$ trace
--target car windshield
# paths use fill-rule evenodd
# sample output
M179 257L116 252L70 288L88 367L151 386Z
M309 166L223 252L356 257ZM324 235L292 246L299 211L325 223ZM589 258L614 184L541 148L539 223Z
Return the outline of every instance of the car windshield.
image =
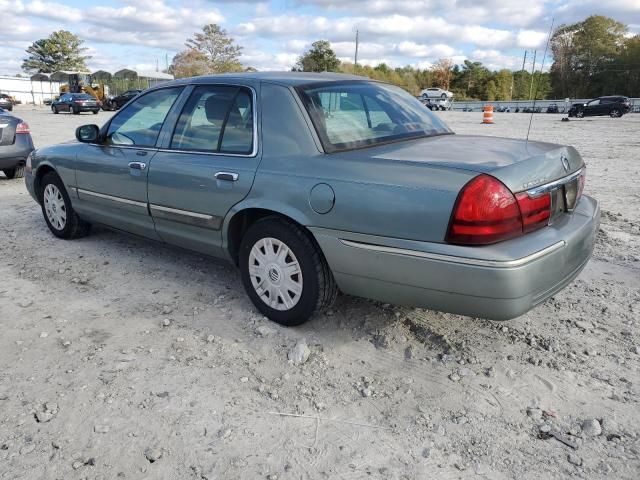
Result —
M357 81L325 83L302 86L297 89L307 109L325 149L328 153L365 147L383 143L399 141L408 139L453 133L445 124L420 102L401 88L380 83Z

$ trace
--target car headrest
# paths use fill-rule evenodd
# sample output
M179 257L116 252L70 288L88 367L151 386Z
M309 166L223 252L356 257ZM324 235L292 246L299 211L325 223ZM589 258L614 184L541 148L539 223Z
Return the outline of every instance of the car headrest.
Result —
M223 122L231 101L233 97L220 95L211 95L206 99L204 107L207 118L208 121L212 123L219 123Z

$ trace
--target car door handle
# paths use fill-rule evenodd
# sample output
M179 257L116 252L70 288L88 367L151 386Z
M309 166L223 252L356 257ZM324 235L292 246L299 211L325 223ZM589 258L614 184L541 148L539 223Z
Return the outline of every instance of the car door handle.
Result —
M128 165L130 169L139 170L145 170L147 165L143 162L130 162Z
M239 177L238 173L230 172L218 172L215 174L215 178L219 180L229 181L233 181L233 182L237 181Z
M148 152L144 150L140 150L136 152L136 155L141 156L146 156Z

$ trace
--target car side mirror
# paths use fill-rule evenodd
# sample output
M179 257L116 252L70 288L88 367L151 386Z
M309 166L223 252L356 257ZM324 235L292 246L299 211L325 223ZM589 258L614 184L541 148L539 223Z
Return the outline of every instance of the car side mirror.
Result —
M100 130L98 126L94 124L87 125L82 125L76 129L76 137L79 142L86 143L94 143L98 142L100 134Z

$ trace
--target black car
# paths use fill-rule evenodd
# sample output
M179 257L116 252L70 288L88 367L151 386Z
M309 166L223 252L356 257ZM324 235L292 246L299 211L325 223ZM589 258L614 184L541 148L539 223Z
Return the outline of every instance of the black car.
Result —
M559 109L557 104L553 103L547 107L547 113L559 113Z
M117 110L119 109L128 102L143 91L138 89L132 89L134 90L129 90L125 92L120 95L113 97L109 99L109 105L112 110Z
M582 118L586 116L603 116L607 115L613 118L618 118L627 113L631 110L631 103L628 97L622 96L602 96L585 103L579 103L573 104L568 113L568 117L573 117Z
M28 155L34 150L33 142L30 134L29 125L1 108L0 109L0 170L10 179L24 176L24 171Z
M0 108L1 108L8 111L12 111L13 109L13 100L9 95L5 94L0 94Z
M59 99L51 103L51 108L53 113L56 114L63 111L72 112L73 114L77 114L90 111L95 114L99 112L101 104L95 97L84 93L66 93L61 95Z

